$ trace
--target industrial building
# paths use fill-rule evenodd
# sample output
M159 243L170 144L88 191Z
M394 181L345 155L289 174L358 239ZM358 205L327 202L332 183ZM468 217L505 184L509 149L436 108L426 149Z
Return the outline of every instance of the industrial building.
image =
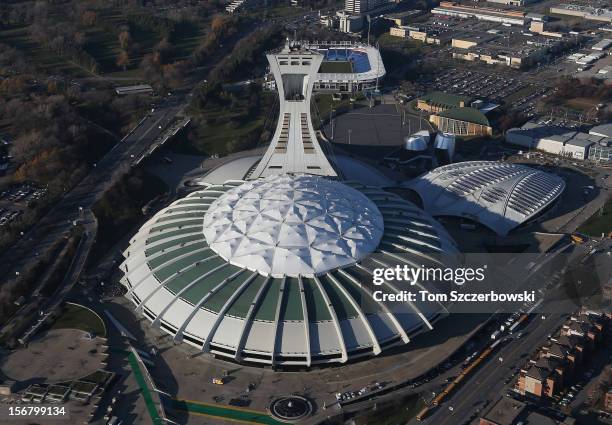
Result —
M547 211L561 195L565 187L565 182L560 177L521 165L489 161L467 161L437 168L405 184L407 188L414 190L422 199L424 210L436 217L441 216L457 217L484 225L499 235L507 235L511 230L535 220Z
M609 123L605 124L599 125L592 127L589 131L590 135L603 137L612 138L612 123Z
M279 52L266 55L275 79L280 102L279 122L269 147L262 157L254 161L230 161L212 172L229 178L223 184L209 184L161 210L142 226L124 253L122 284L127 288L127 297L154 327L169 333L176 342L185 342L220 358L252 364L279 367L308 367L315 364L333 364L378 354L394 346L408 344L414 336L434 329L435 323L449 313L443 303L405 302L391 308L372 297L373 269L397 264L420 268L424 264L452 266L458 251L455 243L440 224L415 205L383 189L354 182L342 182L332 160L326 158L310 126L309 101L323 54L293 41ZM449 283L428 281L427 291L437 293L450 291ZM385 289L399 294L400 288L385 281Z
M522 7L528 4L530 4L539 1L537 0L486 0L487 2L492 3L501 4L511 6Z
M487 64L507 66L518 69L533 66L553 51L563 49L577 41L573 39L565 39L557 37L550 37L540 34L524 34L519 31L504 31L492 30L485 33L476 33L453 36L453 44L456 48L452 52L453 58L470 61L481 61Z
M458 2L442 1L438 7L434 8L431 12L435 15L441 15L455 17L465 19L474 18L479 20L511 25L524 26L527 21L524 12L513 9L506 9L482 7L459 3Z
M340 32L347 33L356 33L362 30L364 23L364 17L361 15L354 15L349 13L345 11L338 11L336 14L337 23L337 27Z
M384 15L383 18L391 22L398 27L405 25L410 21L410 19L420 15L424 13L424 11L419 9L415 9L402 12Z
M612 44L612 39L609 39L605 38L600 41L591 47L592 50L600 51L604 51L608 49Z
M611 23L612 21L612 9L602 8L572 4L558 4L550 7L550 14L556 14L580 17L588 20L592 20Z
M426 44L443 45L449 43L452 38L452 30L431 25L418 24L420 25L407 25L396 27L390 27L390 35L404 38L408 38L422 42Z
M602 137L602 139L596 142L590 147L588 159L597 163L612 164L612 123L608 123L593 127L589 131L589 135L597 137Z
M612 145L612 139L595 134L588 134L561 127L554 126L542 125L532 122L528 122L520 128L515 128L507 130L505 136L506 142L529 149L541 150L545 152L580 160L591 159L591 150L594 149L598 152L598 161L604 160L606 148Z
M368 12L379 12L383 10L393 8L396 3L388 0L345 0L345 5L344 10L349 13L356 15L362 15Z

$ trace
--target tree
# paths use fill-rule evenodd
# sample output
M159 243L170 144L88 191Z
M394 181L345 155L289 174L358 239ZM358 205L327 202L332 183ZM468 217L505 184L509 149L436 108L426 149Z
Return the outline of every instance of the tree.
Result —
M119 54L116 61L116 65L120 67L125 71L127 67L129 64L129 56L127 51L123 50L119 53Z
M97 20L97 13L91 10L87 10L82 13L81 17L81 21L82 25L91 27L95 25Z
M129 32L128 30L124 30L119 33L118 38L119 43L122 50L127 50L129 46L131 41L131 37Z

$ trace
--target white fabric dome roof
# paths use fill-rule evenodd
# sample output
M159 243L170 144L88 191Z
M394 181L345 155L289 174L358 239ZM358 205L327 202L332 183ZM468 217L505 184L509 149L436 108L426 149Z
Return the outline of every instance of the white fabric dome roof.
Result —
M213 251L230 263L244 268L275 277L290 276L313 276L326 271L355 263L376 249L384 233L384 223L382 215L374 203L362 193L342 183L311 175L291 175L283 174L247 182L228 191L213 203L204 217L203 230L207 242Z

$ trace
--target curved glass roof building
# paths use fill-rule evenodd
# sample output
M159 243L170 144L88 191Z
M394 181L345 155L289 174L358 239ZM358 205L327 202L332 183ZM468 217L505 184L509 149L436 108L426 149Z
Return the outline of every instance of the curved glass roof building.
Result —
M437 168L407 183L406 186L417 192L422 199L424 209L434 216L454 216L467 218L482 224L500 235L506 235L514 228L537 217L558 199L565 187L565 181L558 176L523 165L491 161L466 161Z

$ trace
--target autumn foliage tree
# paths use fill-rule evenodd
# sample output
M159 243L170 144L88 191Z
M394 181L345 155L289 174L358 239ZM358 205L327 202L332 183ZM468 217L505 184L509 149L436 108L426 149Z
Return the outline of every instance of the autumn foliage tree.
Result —
M125 71L130 61L128 52L126 50L122 50L119 54L116 61L116 65L120 67Z

